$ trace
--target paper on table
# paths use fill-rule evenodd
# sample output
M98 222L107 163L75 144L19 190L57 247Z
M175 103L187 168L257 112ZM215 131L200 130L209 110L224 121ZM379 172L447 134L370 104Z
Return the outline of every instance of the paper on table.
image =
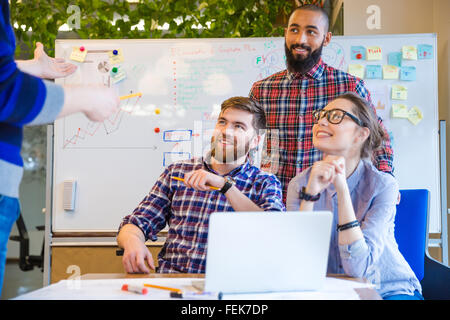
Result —
M121 288L123 284L143 285L145 283L183 289L192 287L193 278L139 278L137 279L113 279L91 280L63 280L55 284L27 293L16 298L14 300L97 300L163 300L170 299L170 291L148 288L148 293L145 295L122 291ZM254 294L232 294L224 295L222 299L329 299L359 299L359 295L355 292L354 288L373 288L373 285L364 283L327 277L323 288L319 291L289 292L277 292Z
M363 65L355 64L349 64L348 69L348 73L349 73L361 79L365 78L364 77L364 67Z
M145 295L120 290L123 284L142 285L146 283L175 288L185 289L191 286L192 278L139 278L137 279L112 279L90 280L63 280L57 283L25 294L14 299L19 300L109 300L163 300L170 299L170 291L151 288L147 288L149 292Z
M406 87L399 85L393 85L392 88L392 94L391 98L397 100L407 100L408 93L408 89Z
M372 284L363 283L355 281L327 277L323 288L319 291L283 292L276 292L244 294L224 294L223 300L359 300L360 298L354 289L357 288L375 288Z
M415 125L416 125L423 119L423 115L421 111L417 106L413 106L408 112L408 120Z

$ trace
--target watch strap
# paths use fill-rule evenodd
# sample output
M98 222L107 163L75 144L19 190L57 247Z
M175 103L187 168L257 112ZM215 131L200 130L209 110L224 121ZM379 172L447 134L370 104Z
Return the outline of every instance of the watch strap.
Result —
M303 186L299 194L299 198L302 200L311 201L315 201L319 200L320 197L320 193L316 194L318 195L313 195L306 193L306 188Z
M337 227L337 231L343 231L352 228L360 226L360 224L358 220L355 220L348 223L342 225L338 225Z
M222 194L224 194L234 185L234 181L231 178L227 176L226 178L225 176L225 182L224 186L218 191Z

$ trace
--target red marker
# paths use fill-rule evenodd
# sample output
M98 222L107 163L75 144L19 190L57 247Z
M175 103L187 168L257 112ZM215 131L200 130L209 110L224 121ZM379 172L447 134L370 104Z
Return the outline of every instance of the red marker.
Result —
M154 131L155 133L159 133L160 131L160 129L159 128L155 128Z
M85 49L82 45L79 49L82 53Z
M124 284L122 287L122 291L126 291L131 292L142 294L144 295L148 293L148 289L142 286L134 285Z
M362 59L362 53L361 55L360 53L356 55L357 60L358 59Z

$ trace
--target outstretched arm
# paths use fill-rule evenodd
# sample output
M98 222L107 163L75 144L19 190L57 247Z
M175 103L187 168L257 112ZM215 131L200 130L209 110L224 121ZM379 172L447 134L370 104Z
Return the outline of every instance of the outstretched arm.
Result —
M34 58L30 60L16 60L17 65L20 70L24 72L28 73L34 76L45 79L54 79L58 78L65 77L75 72L77 66L71 63L65 62L65 60L61 58L54 58L50 57L45 53L44 48L42 43L38 42L36 44L36 48L34 51Z

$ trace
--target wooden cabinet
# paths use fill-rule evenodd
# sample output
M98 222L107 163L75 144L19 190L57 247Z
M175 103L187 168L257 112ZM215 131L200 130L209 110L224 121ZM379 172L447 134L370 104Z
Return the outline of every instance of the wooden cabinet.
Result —
M72 245L68 246L58 245L51 248L51 260L50 283L54 283L61 280L74 279L79 276L90 273L125 273L122 264L122 256L116 256L117 246L100 246ZM154 259L155 265L157 267L157 257L162 247L163 242L156 242L147 245Z

